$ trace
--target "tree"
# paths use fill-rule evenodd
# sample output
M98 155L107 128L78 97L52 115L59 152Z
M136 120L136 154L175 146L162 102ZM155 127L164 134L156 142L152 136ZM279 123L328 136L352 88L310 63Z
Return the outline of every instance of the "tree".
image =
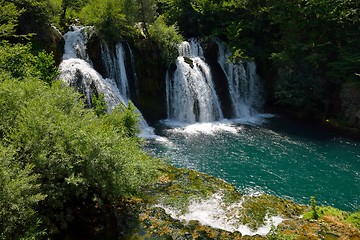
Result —
M14 78L20 79L37 77L46 82L50 84L55 78L58 73L52 53L49 54L44 51L38 52L36 55L32 53L32 46L29 44L25 45L21 44L11 44L7 42L2 42L0 45L1 46L0 51L1 56L0 61L0 70L8 73Z
M171 63L178 55L178 48L179 44L183 41L183 39L179 32L177 25L171 25L169 26L165 23L164 16L159 16L154 23L150 25L149 30L150 38L156 42L157 46L161 49L162 53L162 57L167 63Z
M6 39L13 36L15 33L16 28L18 23L18 19L24 10L19 10L14 3L5 1L6 0L1 0L0 3L0 10L2 14L1 13L0 20L0 39Z
M94 0L90 0L88 4L81 10L80 17L85 24L94 25L96 29L100 34L100 36L109 42L114 42L119 41L122 37L131 35L134 31L134 27L132 23L126 15L126 10L124 6L122 1L111 0L99 1Z
M80 11L82 7L84 7L88 1L89 0L62 0L61 9L60 21L60 25L64 27L66 23L66 17L68 9L72 8L78 11Z
M17 34L22 35L26 35L30 33L41 34L44 29L47 23L49 23L51 6L49 0L11 0L12 3L21 11L21 15L19 16L17 29Z
M139 20L142 24L142 28L144 33L147 38L149 37L148 24L152 23L154 21L156 13L156 5L154 0L136 0L136 2L138 5L138 18Z

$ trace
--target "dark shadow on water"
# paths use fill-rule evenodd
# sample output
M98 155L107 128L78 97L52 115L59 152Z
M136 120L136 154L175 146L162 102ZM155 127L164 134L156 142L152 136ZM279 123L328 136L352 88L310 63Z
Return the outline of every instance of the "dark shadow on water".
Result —
M356 139L352 137L345 134L339 133L321 123L317 122L313 122L288 118L284 117L273 117L268 119L262 126L280 134L283 134L292 137L298 137L304 139L315 141L327 141L337 139L342 139L351 141L360 142L360 139Z

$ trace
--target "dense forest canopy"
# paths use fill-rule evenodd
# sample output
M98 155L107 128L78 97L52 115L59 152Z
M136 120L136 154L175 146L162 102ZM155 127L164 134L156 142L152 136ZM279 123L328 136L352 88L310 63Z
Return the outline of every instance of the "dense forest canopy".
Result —
M106 41L130 40L139 46L155 47L160 51L163 64L170 64L177 55L177 46L184 38L193 37L223 40L233 49L233 59L253 59L258 63L259 71L267 88L269 105L318 118L341 118L335 107L342 85L350 82L360 89L360 1L354 0L192 0L0 0L0 189L0 239L39 238L50 238L68 227L76 213L87 207L112 206L113 200L135 194L146 183L150 182L155 174L154 161L141 150L141 142L136 136L137 117L131 105L127 108L121 106L111 114L85 108L82 97L77 93L54 80L58 74L54 57L57 46L50 42L52 25L65 32L69 24L79 21L83 24L94 25L99 35Z
M95 25L102 34L113 40L120 37L138 38L137 31L141 30L144 36L155 43L168 61L176 57L176 46L183 37L215 38L223 40L231 46L234 54L232 59L254 59L258 64L259 71L263 78L267 87L269 105L279 108L285 107L288 111L315 118L323 119L328 118L341 118L339 114L338 97L342 84L349 82L359 82L360 60L360 48L359 37L360 25L359 2L354 0L307 0L275 1L271 0L249 1L187 0L147 0L99 1L90 0L86 1L63 1L61 7L63 12L68 11L61 20L70 23L76 16L85 24Z

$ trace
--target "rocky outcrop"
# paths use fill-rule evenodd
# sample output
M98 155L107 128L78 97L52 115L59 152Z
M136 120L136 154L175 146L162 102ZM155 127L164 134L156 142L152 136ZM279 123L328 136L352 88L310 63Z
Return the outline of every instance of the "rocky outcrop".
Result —
M120 239L236 239L268 239L360 239L360 225L358 221L359 212L353 214L329 207L322 207L316 206L319 215L318 219L313 219L311 207L296 204L291 201L268 195L245 196L240 194L233 186L221 180L192 170L180 169L164 165L158 169L161 173L156 183L143 191L143 199L139 199L130 205L132 209L126 214L121 214L119 221ZM218 215L214 216L214 210ZM281 221L275 221L280 217Z
M348 127L356 128L360 129L360 84L356 82L352 82L354 83L347 83L343 85L340 97L342 105L342 109L344 116L344 118Z

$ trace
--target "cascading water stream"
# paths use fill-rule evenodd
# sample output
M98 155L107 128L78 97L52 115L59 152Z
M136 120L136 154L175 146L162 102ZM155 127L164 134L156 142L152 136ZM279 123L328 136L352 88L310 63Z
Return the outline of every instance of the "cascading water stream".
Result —
M167 87L167 96L168 118L174 120L185 123L206 122L212 122L223 118L223 116L219 100L216 93L212 79L209 66L204 62L203 51L200 45L196 40L193 39L188 42L183 42L179 48L179 56L176 61L177 68L173 74L167 72L167 77L166 81Z
M115 82L110 79L105 79L96 71L94 69L86 50L87 32L91 31L91 27L77 27L73 26L73 31L69 31L64 35L65 45L63 59L59 67L60 73L59 79L63 80L65 82L70 86L74 87L78 91L82 93L86 98L87 105L91 106L91 99L93 94L103 94L107 105L108 112L110 112L121 102L125 104L126 102L121 95L116 86Z
M251 62L242 62L234 63L230 61L231 53L229 49L222 44L218 42L218 62L223 70L226 76L228 83L228 87L231 101L232 105L233 114L235 118L240 118L249 117L254 114L255 114L257 109L262 105L262 99L260 93L261 87L259 79L256 73L256 67L255 63Z
M88 38L88 33L92 31L92 27L80 27L73 25L72 27L71 25L72 31L67 32L64 36L65 44L64 49L63 60L72 59L81 59L91 64L91 61L87 53L86 47L86 43Z
M111 52L108 46L105 42L101 44L103 63L104 61L105 65L109 78L114 79L117 84L122 96L126 99L130 99L130 93L129 88L128 79L125 66L125 54L123 44L119 43L118 42L115 46L115 53Z
M127 105L130 96L129 91L128 79L126 73L124 61L124 51L121 43L116 45L116 54L113 56L109 53L108 48L104 43L102 47L103 51L103 59L111 78L103 78L93 67L86 50L87 32L91 31L91 27L73 27L73 31L70 31L64 35L65 45L63 60L59 67L60 72L59 79L60 79L80 92L84 94L88 105L91 106L91 99L94 94L103 94L107 105L108 112L110 112L120 103ZM147 123L142 116L140 111L137 109L135 110L140 116L139 124L142 131L140 136L145 137L149 137L154 135L153 130Z

